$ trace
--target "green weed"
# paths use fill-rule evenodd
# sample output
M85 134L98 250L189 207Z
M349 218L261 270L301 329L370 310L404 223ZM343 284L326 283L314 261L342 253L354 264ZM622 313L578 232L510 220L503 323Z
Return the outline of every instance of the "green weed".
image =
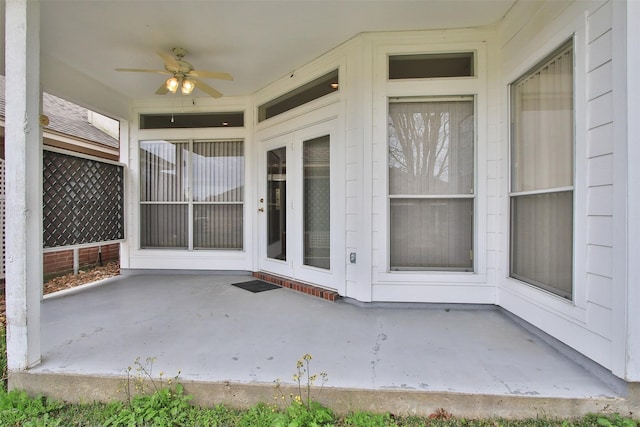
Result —
M390 414L377 414L369 412L357 412L347 416L342 419L342 423L344 426L355 427L395 427L398 425Z
M3 324L0 330L0 389L6 391L7 391L8 370L7 365L7 354L6 333L6 329Z
M600 415L596 417L596 421L598 426L609 427L638 427L639 423L630 418L620 416L619 414L614 414L612 415Z
M55 402L44 397L31 398L23 391L13 390L9 392L2 390L0 392L0 425L5 426L38 426L47 427L60 425L60 423L55 417L55 413L64 406L59 403Z
M243 413L239 419L237 425L239 427L273 427L280 414L277 411L275 407L260 402Z
M192 397L184 394L184 390L182 384L178 384L172 389L167 387L158 389L151 394L143 394L134 396L129 405L121 405L120 410L113 416L106 421L105 427L111 426L115 427L120 426L139 426L150 425L160 427L171 427L184 424L188 418L188 414L191 410L190 401Z
M314 427L329 426L333 425L334 417L332 410L324 406L312 398L312 388L319 376L321 380L320 393L327 380L327 374L323 372L316 374L312 374L310 370L310 363L312 356L308 353L296 362L296 372L292 377L297 384L298 394L294 395L290 393L288 405L279 414L273 424L274 427ZM280 381L276 379L276 388L280 395L275 397L276 401L287 401L280 388Z

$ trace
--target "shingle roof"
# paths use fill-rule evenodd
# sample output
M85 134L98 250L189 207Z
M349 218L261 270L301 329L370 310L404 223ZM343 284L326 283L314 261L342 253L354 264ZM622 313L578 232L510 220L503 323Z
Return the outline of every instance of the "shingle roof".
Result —
M119 141L100 129L96 127L87 120L89 110L78 105L52 95L47 93L43 93L43 112L49 119L49 124L44 128L52 131L94 142L110 147L115 148L119 148ZM0 76L0 117L5 118L5 81L4 76Z

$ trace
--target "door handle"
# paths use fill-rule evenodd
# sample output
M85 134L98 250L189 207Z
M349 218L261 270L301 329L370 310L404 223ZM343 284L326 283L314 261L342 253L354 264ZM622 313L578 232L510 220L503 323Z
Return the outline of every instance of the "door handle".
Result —
M264 208L259 208L258 211L260 212L264 212Z

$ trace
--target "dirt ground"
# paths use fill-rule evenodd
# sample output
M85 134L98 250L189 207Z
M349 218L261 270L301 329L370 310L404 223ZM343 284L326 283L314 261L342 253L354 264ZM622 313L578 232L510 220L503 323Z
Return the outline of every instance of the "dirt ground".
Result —
M112 262L104 265L91 268L87 268L79 271L76 276L72 273L62 276L56 277L44 283L42 292L46 295L61 290L72 288L80 285L97 281L106 278L118 275L120 271L118 262ZM0 324L4 325L6 320L5 299L4 288L0 295Z

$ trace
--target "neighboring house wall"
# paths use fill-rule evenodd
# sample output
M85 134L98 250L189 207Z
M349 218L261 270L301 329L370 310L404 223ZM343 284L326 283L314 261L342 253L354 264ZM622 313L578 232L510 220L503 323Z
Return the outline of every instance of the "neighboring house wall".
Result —
M114 137L118 135L117 122L95 113L89 111L85 108L49 94L43 93L43 110L49 121L43 129L43 146L48 147L53 147L84 155L115 161L119 159L118 149L119 141ZM44 259L43 272L45 277L68 272L74 270L73 251L67 249L60 251L48 251L43 255ZM81 268L96 265L98 257L99 246L80 248L78 261ZM5 257L4 248L4 172L2 176L0 191L0 206L2 210L0 217L2 228L2 247L0 269L0 280L4 280ZM103 261L113 261L119 259L119 244L111 244L103 247ZM0 75L0 116L4 119L4 77ZM3 132L0 137L0 171L4 171L4 137ZM3 120L1 126L4 131Z

